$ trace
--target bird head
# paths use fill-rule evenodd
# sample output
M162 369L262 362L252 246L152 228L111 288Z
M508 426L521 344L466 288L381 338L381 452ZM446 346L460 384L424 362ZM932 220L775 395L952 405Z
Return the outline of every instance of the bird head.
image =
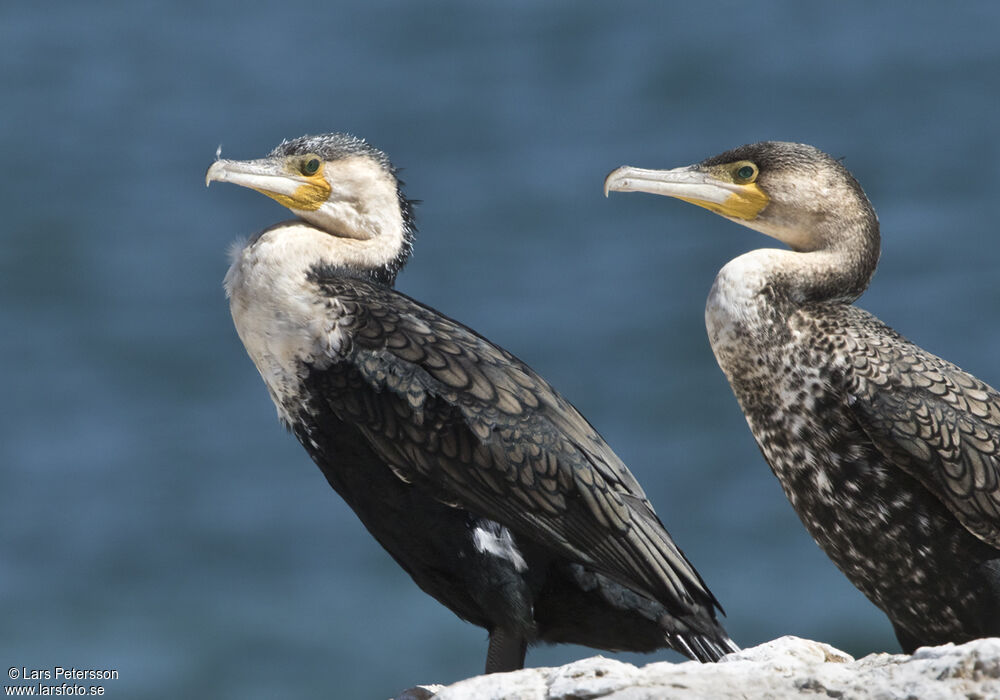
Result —
M804 252L837 246L855 233L859 226L870 229L874 223L875 242L877 247L877 221L874 211L859 184L840 162L814 147L804 144L780 142L761 142L742 146L692 165L668 170L652 170L623 166L608 174L604 186L605 196L611 191L637 191L669 196L698 205L738 223L782 241L795 250Z
M392 277L408 258L412 247L413 226L412 203L404 197L394 168L386 155L363 140L347 134L332 133L284 141L264 158L244 161L217 159L206 172L206 186L214 181L232 183L255 190L273 199L315 228L350 245L354 249L370 248L372 254L362 258L373 266L392 268Z

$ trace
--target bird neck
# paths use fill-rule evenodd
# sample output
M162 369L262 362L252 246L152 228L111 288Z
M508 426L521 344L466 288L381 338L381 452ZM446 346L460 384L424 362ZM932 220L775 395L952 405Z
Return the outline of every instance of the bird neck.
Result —
M769 294L786 300L795 305L811 302L832 302L849 303L861 296L873 276L879 259L880 239L878 221L870 207L846 227L842 219L831 221L817 220L808 232L785 229L758 228L762 232L789 244L794 250L764 249L753 251L733 260L721 271L731 278L744 277L749 285L748 292L767 290Z
M317 263L369 275L377 281L391 285L411 254L414 229L412 203L404 197L396 179L392 174L380 170L373 176L369 168L359 169L359 162L352 162L340 168L352 168L332 183L330 199L314 210L291 209L301 220L279 224L277 228L284 229L283 238L300 241L306 240Z
M829 244L808 252L780 249L757 249L733 259L717 275L706 306L706 322L713 345L742 345L751 330L773 332L784 325L782 321L804 304L818 302L848 304L858 298L867 287L877 265L879 239L876 221L873 228L857 232L857 236L841 235L836 244Z
M329 220L322 227L303 219L283 222L264 233L283 242L288 252L311 262L310 268L320 266L345 270L390 286L394 284L398 272L406 264L412 249L412 229L404 217L398 215L364 222L367 230L373 231L370 236L362 237L343 234L340 227L330 225ZM343 220L343 225L360 223L355 221Z
M875 269L874 260L869 256L863 256L854 251L835 250L830 249L806 252L772 249L763 249L750 252L734 260L721 271L730 276L736 273L752 282L749 292L755 294L767 293L773 303L780 298L795 306L811 302L851 303L859 297L867 287Z

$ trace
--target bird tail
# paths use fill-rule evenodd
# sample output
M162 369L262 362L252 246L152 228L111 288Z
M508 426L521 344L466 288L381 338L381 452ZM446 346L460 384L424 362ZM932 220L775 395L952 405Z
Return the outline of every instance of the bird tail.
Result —
M667 635L671 647L692 659L703 663L718 662L724 655L741 650L720 628L718 634L710 635L687 632L688 633L671 633Z

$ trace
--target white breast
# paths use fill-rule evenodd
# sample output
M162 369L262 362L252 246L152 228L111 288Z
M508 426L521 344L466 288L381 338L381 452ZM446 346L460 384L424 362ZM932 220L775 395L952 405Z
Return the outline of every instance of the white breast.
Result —
M759 327L762 322L759 305L759 293L767 283L769 271L779 255L786 251L772 249L762 249L749 252L732 260L721 269L715 280L706 304L706 326L711 344L718 357L719 348L741 345L746 340L745 335L747 327Z
M301 222L288 222L267 230L246 245L234 251L232 264L225 278L225 286L237 332L266 384L282 421L291 423L290 409L301 400L300 384L306 364L325 366L345 348L347 338L342 328L350 321L345 308L335 299L321 295L316 285L307 280L308 271L315 265L324 261L322 249L328 236Z

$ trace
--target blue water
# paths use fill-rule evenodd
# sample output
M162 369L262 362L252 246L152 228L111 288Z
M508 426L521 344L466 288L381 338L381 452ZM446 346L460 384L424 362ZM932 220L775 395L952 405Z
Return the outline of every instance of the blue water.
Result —
M221 142L225 157L256 158L285 137L331 130L353 131L385 149L403 169L409 197L421 199L416 255L399 280L400 289L479 330L528 361L586 414L642 481L663 520L726 607L728 630L744 646L788 633L821 639L857 654L898 649L885 618L855 591L808 538L756 448L704 337L703 302L717 268L764 239L694 207L645 195L601 196L603 175L622 163L651 167L681 166L747 141L769 138L810 142L844 158L875 202L884 229L883 262L863 305L919 343L1000 386L1000 242L995 221L1000 165L1000 4L968 2L942 9L928 3L480 3L192 2L0 3L0 660L9 666L115 668L120 679L106 682L108 697L387 697L418 682L450 682L481 671L486 637L422 594L369 537L291 437L280 429L264 387L234 332L221 287L228 245L287 214L271 201L235 187L204 188L203 175ZM529 664L557 664L592 653L577 647L534 649Z

